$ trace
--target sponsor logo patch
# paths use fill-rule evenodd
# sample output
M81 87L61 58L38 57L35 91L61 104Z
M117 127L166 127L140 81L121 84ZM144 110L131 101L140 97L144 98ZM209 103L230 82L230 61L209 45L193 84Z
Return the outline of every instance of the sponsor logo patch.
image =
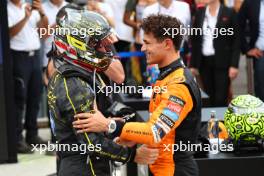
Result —
M152 131L154 135L154 138L155 142L160 142L161 140L165 135L166 134L163 130L158 124L154 124L152 127Z
M169 102L167 106L169 110L170 109L172 111L178 113L176 114L180 114L180 113L183 107L178 104Z
M152 132L154 137L154 141L157 143L158 142L161 140L158 134L157 128L154 126L152 126Z
M169 101L176 103L177 104L178 104L183 107L185 104L185 102L181 99L175 96L171 95L170 94Z
M164 123L171 128L174 126L175 122L176 121L171 120L170 118L163 114L162 113L159 117L160 120Z
M156 123L154 123L161 127L166 134L169 133L171 128L165 123L160 119L158 119Z
M174 112L167 108L166 108L162 111L162 115L163 114L168 117L174 122L178 120L179 116L178 114Z

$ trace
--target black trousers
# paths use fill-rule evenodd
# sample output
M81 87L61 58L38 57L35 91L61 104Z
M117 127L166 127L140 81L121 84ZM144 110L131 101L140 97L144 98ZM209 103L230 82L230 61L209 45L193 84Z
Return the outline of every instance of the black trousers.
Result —
M229 89L230 81L228 73L228 68L217 68L214 63L215 63L215 58L214 56L210 56L208 57L203 57L201 66L199 70L201 75L201 77L205 91L209 96L210 106L216 107L223 106L227 106L228 104L228 93Z
M11 50L11 54L13 58L13 75L15 91L15 112L17 120L16 130L18 142L22 140L22 134L23 128L27 129L26 130L26 139L30 139L38 134L37 121L37 116L39 109L39 105L41 97L42 85L41 69L40 62L39 51L37 50L32 53L28 52L19 51ZM25 114L25 120L24 127L23 126L22 122L23 114Z

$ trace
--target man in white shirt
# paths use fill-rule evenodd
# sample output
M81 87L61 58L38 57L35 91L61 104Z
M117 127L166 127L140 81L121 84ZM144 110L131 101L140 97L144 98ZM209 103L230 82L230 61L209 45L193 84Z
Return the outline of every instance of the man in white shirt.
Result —
M103 1L107 4L109 4L112 9L113 13L114 11L115 30L118 36L119 40L128 42L129 43L133 41L133 37L132 33L133 31L131 27L124 24L123 19L123 15L125 11L125 7L127 0L107 0Z
M21 0L10 0L7 5L8 13L8 21L10 40L11 55L13 59L13 71L15 87L15 103L16 105L15 112L17 120L17 125L16 129L17 133L17 151L21 153L32 153L31 148L28 144L36 144L45 142L38 136L37 117L41 95L42 85L40 60L39 55L40 43L37 30L40 28L46 28L48 23L47 17L45 15L40 0L34 0L32 4L22 3ZM22 134L23 129L22 120L24 108L25 109L25 122L24 126L26 130L26 144L23 139Z
M48 24L50 29L54 29L55 29L56 21L56 17L57 13L61 8L67 4L64 0L48 0L42 4L44 13L45 13L48 19ZM50 51L52 44L53 36L52 34L48 35L46 32L47 35L43 36L39 36L44 40L44 56L42 62L42 66L45 67L47 66L48 60L47 56L45 55ZM51 31L53 30L49 30Z
M114 19L114 13L110 5L104 2L105 1L97 0L88 0L87 3L87 10L90 10L98 13L104 16L110 25L110 26L114 27L115 26Z
M145 18L152 14L159 14L168 15L174 17L178 19L182 22L185 27L189 27L187 26L190 25L191 21L191 15L189 5L185 2L173 0L159 0L158 2L151 5L145 8L143 14L143 18Z

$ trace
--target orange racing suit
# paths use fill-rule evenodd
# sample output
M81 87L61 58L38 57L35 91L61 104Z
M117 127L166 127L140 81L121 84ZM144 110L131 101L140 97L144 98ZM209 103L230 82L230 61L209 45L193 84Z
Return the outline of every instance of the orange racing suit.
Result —
M161 73L154 87L160 87L161 92L157 93L153 92L150 102L149 110L150 114L148 121L143 123L139 122L130 122L125 124L122 128L120 139L130 140L139 143L148 145L151 147L159 147L159 156L155 163L149 166L151 171L154 176L171 176L176 175L185 176L189 175L193 176L199 173L187 173L190 171L179 171L177 175L175 169L186 159L191 158L193 153L190 151L179 151L173 152L173 145L183 143L195 143L199 132L201 117L201 98L199 89L190 72L184 65L181 59L178 59L168 66L160 69ZM174 166L177 161L177 167ZM182 170L180 166L178 170Z

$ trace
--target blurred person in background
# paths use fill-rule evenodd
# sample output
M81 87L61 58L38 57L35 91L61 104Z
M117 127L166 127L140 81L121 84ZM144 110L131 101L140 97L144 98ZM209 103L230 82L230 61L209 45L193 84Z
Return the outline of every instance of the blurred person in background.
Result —
M264 101L264 81L263 77L264 73L264 0L244 0L239 12L240 37L241 39L241 47L242 53L246 55L248 58L253 58L254 66L254 79L255 93L257 97ZM249 36L245 35L248 29L249 31Z
M179 19L184 26L185 27L189 27L187 26L191 24L191 15L189 6L186 2L173 0L157 0L159 1L145 8L143 14L143 18L145 18L152 14L157 14L168 15L176 18Z
M234 12L238 13L242 4L243 0L234 0L233 5L231 7L236 11ZM228 101L229 103L233 98L233 94L232 81L231 81L229 90Z
M237 14L238 12L243 1L244 0L224 0L224 3L227 7L232 8L234 9ZM228 104L233 98L233 93L232 84L232 80L230 83L228 98Z
M48 22L49 28L54 29L55 29L56 25L56 16L58 12L61 8L67 4L64 0L47 0L42 4L44 13L45 13L48 19ZM48 58L46 55L51 49L52 45L53 35L50 33L46 33L46 35L42 36L40 36L43 41L44 39L44 46L43 44L44 51L43 55L42 64L43 68L47 68Z
M185 2L189 4L191 13L193 15L195 13L196 9L196 4L195 0L182 0Z
M98 13L105 17L110 25L113 27L115 26L114 15L113 11L110 5L101 0L87 0L87 10L93 11Z
M146 7L156 2L156 0L128 0L126 4L126 7L123 19L125 24L132 27L134 31L133 31L135 39L135 41L134 46L136 51L141 51L141 49L143 41L142 37L140 34L140 26L142 22L143 18L143 12ZM143 85L146 85L146 72L147 68L146 59L145 57L140 57L139 59L140 71Z
M117 52L129 52L131 43L134 41L133 36L133 30L130 26L126 25L123 21L124 11L125 13L125 8L127 1L128 0L104 0L104 2L110 5L115 15L114 16L115 26L114 28L117 34L119 41L114 44L115 48ZM122 57L121 62L125 71L125 82L127 82L132 79L131 67L131 63L129 59L130 58L123 58Z
M234 8L235 11L238 12L244 0L224 0L224 3L227 7Z
M238 28L238 24L235 11L225 6L218 0L208 0L204 1L207 5L205 7L198 10L194 18L193 28L202 29L202 34L192 34L192 57L190 66L192 73L196 76L201 76L202 84L204 90L209 96L210 106L227 106L228 102L228 96L230 85L230 81L236 78L238 74L238 69L240 53L239 37ZM223 27L226 31L231 30L230 34L221 35L220 30L223 30Z
M122 84L123 83L125 79L125 75L123 67L119 59L115 58L113 58L112 62L106 71L99 73L102 79L107 86L110 86L114 84L114 83L118 84ZM102 15L106 19L110 26L114 28L115 24L114 13L111 6L105 2L101 0L88 0L87 2L86 9L92 11L96 12ZM111 106L114 100L112 94L110 96L98 97L103 99L99 102L105 102L98 105L102 110L102 114L106 114L106 110ZM119 42L118 41L118 40L114 34L112 38L114 42L113 43ZM114 46L111 46L113 51L116 52Z
M15 112L17 120L16 133L17 131L17 151L20 153L32 153L31 148L28 144L35 144L46 143L38 136L37 115L38 114L42 88L41 70L40 55L39 57L40 42L37 28L47 28L48 21L41 4L41 0L34 0L32 4L24 3L20 0L10 0L7 5L8 13L8 21L10 40L11 55L13 59L13 72L15 88ZM24 140L22 135L23 127L22 119L25 109L25 120L24 127L26 130L26 143Z

